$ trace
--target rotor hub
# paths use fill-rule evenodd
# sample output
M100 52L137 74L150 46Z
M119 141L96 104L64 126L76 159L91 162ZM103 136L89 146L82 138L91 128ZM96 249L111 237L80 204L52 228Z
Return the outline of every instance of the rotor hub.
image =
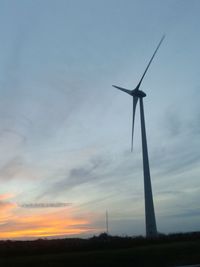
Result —
M138 90L133 90L133 96L140 98L146 97L146 93L142 92L144 91Z

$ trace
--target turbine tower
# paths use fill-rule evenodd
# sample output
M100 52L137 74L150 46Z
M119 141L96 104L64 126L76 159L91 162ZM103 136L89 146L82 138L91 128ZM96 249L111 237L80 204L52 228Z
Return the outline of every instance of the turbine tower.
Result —
M155 214L154 207L152 191L150 173L148 153L146 133L144 112L143 99L146 95L143 91L139 90L140 87L146 73L151 63L161 44L164 39L165 36L163 36L160 41L149 62L137 86L136 86L134 90L130 90L114 85L112 86L132 96L133 100L133 106L132 125L132 129L131 150L132 153L133 149L133 143L134 127L135 115L136 107L139 99L140 107L141 128L142 144L143 166L144 184L145 206L145 210L146 232L146 236L149 237L156 237L157 235L157 230Z

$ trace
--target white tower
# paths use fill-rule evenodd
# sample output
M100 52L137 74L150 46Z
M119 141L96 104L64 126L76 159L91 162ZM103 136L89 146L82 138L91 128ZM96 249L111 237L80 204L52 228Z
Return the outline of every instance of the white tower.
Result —
M143 160L143 164L144 184L145 206L145 211L146 231L146 236L149 237L153 237L157 236L157 229L155 215L154 207L152 190L151 183L150 172L148 155L147 142L146 136L145 121L144 114L143 99L141 96L140 101L140 106L141 126L142 144Z
M147 142L145 124L144 110L143 99L146 95L143 91L139 90L140 86L145 75L154 57L162 42L164 38L164 36L163 36L158 45L145 70L138 84L134 90L129 90L118 86L112 85L116 88L132 96L133 100L133 106L132 129L132 134L131 151L133 151L133 141L134 127L135 113L138 100L139 98L140 108L141 125L142 147L143 163L144 185L145 206L145 210L146 232L146 236L151 238L157 236L157 230L155 214L154 207L152 190L150 173L149 162L148 153Z

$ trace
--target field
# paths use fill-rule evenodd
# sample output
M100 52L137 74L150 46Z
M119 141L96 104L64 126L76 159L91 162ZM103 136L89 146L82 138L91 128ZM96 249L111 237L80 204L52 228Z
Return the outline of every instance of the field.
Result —
M193 233L191 234L184 234L164 236L154 240L148 240L141 237L137 238L132 238L110 237L103 235L89 239L72 239L50 240L24 241L0 241L0 266L16 267L19 266L21 267L26 266L30 267L35 266L82 266L92 267L96 266L100 267L121 266L125 267L130 266L146 266L150 267L161 266L171 266L191 264L196 264L200 263L200 233Z

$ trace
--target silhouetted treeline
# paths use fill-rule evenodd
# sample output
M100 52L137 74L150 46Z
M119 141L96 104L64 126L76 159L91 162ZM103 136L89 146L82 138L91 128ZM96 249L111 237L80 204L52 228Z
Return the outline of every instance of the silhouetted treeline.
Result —
M88 239L77 238L55 239L51 240L45 239L40 239L32 241L13 241L9 240L5 241L0 241L0 256L19 255L28 255L56 253L83 251L99 250L116 249L129 248L141 246L155 245L178 242L189 241L200 241L200 232L193 232L191 233L179 233L167 235L160 235L156 238L152 239L148 239L141 236L135 237L129 237L111 236L103 233L98 236L94 236Z

